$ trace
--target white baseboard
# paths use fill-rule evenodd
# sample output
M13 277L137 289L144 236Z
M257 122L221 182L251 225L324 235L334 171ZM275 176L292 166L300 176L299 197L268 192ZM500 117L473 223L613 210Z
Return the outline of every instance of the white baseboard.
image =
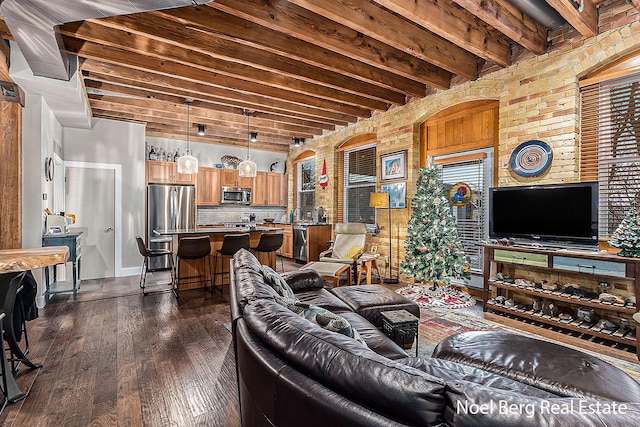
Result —
M116 276L120 277L138 275L140 275L142 270L141 267L131 267L129 268L121 268L118 275Z

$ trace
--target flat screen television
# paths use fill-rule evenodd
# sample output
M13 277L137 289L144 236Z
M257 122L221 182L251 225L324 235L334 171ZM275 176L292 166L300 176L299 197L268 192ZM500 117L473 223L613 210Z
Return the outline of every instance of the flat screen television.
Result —
M577 183L527 186L495 187L489 189L489 234L492 239L506 238L531 242L544 242L549 244L574 245L597 247L598 241L598 182L581 182Z

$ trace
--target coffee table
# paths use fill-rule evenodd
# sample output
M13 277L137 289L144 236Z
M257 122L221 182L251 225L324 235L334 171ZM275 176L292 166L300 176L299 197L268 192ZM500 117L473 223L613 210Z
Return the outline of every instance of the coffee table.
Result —
M325 280L333 282L333 287L338 287L340 275L346 271L347 273L347 285L351 285L351 265L347 264L330 262L311 262L301 267L300 269L311 269L317 271L321 276Z
M385 311L381 313L383 324L383 332L401 347L405 349L408 349L412 347L415 339L416 350L416 358L418 355L418 318L406 310L399 310Z

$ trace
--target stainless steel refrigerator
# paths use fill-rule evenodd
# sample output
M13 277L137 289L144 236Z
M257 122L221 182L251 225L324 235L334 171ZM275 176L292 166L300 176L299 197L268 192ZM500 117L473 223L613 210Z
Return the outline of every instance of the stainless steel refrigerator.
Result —
M147 244L150 249L170 249L172 236L159 236L152 231L157 230L190 229L196 228L196 208L195 187L188 185L148 185L147 190ZM158 257L149 259L149 270L169 269L168 257Z

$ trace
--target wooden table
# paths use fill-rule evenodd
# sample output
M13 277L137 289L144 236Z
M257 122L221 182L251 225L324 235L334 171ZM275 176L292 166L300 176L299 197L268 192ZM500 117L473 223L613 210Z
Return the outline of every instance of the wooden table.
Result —
M22 249L8 249L0 250L0 273L20 272L33 269L64 263L69 257L69 248L65 246L51 246L49 247Z
M347 273L347 285L351 285L351 264L328 262L311 262L301 267L300 269L311 269L317 271L321 276L323 280L333 281L333 287L339 287L339 279L341 274L346 271Z
M66 262L69 256L69 248L65 246L52 246L41 248L0 250L0 284L10 287L5 293L5 301L14 298L18 291L22 287L20 274L25 271L37 268L46 267ZM5 333L4 338L7 342L15 359L34 369L42 366L31 362L21 348L15 337L15 332L13 328L13 308L15 304L5 304L4 299L0 304L6 316L3 320L3 326ZM4 349L0 357L0 362L6 374L7 389L6 394L8 401L13 402L21 401L27 394L20 391L16 383L11 368L8 364Z
M377 260L380 254L363 254L358 260L360 267L359 271L357 273L357 285L360 285L362 273L366 274L366 284L372 284L372 279L371 274L373 269L377 270L378 277L381 277L379 269L377 264Z

